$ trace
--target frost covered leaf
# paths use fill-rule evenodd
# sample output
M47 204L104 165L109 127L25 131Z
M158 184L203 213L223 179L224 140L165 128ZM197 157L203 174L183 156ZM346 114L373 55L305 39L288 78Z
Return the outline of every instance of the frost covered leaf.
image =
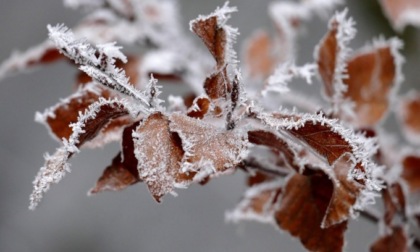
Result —
M136 122L124 128L122 135L122 149L112 161L111 165L106 168L94 187L89 192L89 194L95 194L104 191L117 191L125 189L127 187L140 181L139 175L137 167L138 163L134 153L134 142L132 136L132 132L136 129L140 122Z
M10 58L1 63L0 68L0 79L10 75L16 74L40 65L52 63L56 61L64 58L54 46L51 42L47 41L35 47L29 49L24 52L14 52L10 57Z
M91 83L86 86L80 89L74 94L73 94L56 105L46 110L42 113L36 113L36 120L41 123L45 123L47 127L49 127L52 133L59 140L63 139L63 138L68 140L72 133L72 127L69 125L76 122L78 118L80 112L84 112L90 105L99 100L99 97L109 98L110 93L94 83Z
M401 99L399 109L396 114L399 118L400 124L403 130L402 131L406 139L410 142L416 144L420 144L420 116L419 118L420 110L420 93L415 91L411 91Z
M408 238L406 232L403 227L398 226L394 226L391 230L391 233L379 238L371 247L370 250L372 252L380 252L395 251L408 252Z
M226 220L236 222L244 220L255 220L260 222L273 223L274 225L274 214L280 197L282 192L282 185L281 181L267 181L269 182L260 183L249 188L245 193L240 202L233 211L229 211L226 215Z
M248 40L245 49L245 60L247 71L252 78L264 78L268 76L272 73L274 69L276 64L276 60L273 54L273 43L270 38L266 31L258 31L253 34Z
M194 172L184 173L181 170L181 163L184 153L181 140L177 134L170 131L168 118L158 111L142 121L133 134L134 142L135 155L138 161L138 167L139 177L145 182L156 201L160 202L162 197L166 194L172 192L174 187L186 187L191 181L195 174Z
M34 181L34 189L30 197L30 208L34 209L41 200L43 195L49 188L51 184L58 183L69 169L68 159L77 152L79 147L96 136L104 126L108 124L111 119L129 114L129 110L122 103L117 100L106 100L102 98L97 102L93 103L84 113L80 115L76 123L72 123L72 133L68 139L69 140L64 140L64 145L56 150L53 156L46 155L45 160L45 165L41 168Z
M401 32L407 25L413 25L419 27L420 25L420 20L418 16L420 13L420 2L417 0L378 0L380 3L385 14L389 20L394 29Z
M411 154L412 155L407 155L402 161L403 170L401 176L406 182L408 185L411 192L419 192L420 190L420 157L419 155Z
M116 66L117 59L125 63L127 62L127 57L120 51L121 47L116 46L115 43L100 44L95 47L90 44L85 40L81 39L76 39L74 34L68 28L63 25L57 25L56 27L48 26L49 36L61 53L73 60L76 64L80 65L80 69L92 78L105 86L118 92L122 95L125 95L134 99L137 103L137 107L139 111L148 114L150 113L149 108L150 106L145 95L134 87L129 81L124 70L117 67Z
M389 184L387 188L383 190L382 191L382 196L384 203L384 210L385 208L384 218L385 224L390 227L394 218L395 214L399 212L405 215L406 201L406 196L401 184L397 183L394 184L390 185Z
M263 145L268 147L278 152L278 155L284 159L286 166L291 168L298 172L299 168L295 163L295 152L291 148L286 141L277 136L273 133L268 131L258 130L248 131L248 138L249 142L258 145Z
M328 164L327 167L320 167L330 178L334 184L334 193L328 210L325 218L322 224L325 227L344 221L348 218L352 210L363 208L365 204L373 200L375 192L381 190L381 183L375 176L378 168L371 162L370 157L373 155L376 148L372 139L368 139L361 135L356 135L349 130L338 124L336 120L327 119L320 115L315 116L304 114L299 115L295 114L289 115L273 114L269 117L261 115L263 122L277 130L288 132L292 136L300 140L309 147L308 151L315 153Z
M347 220L349 217L358 199L361 195L361 192L366 186L350 177L351 172L355 165L351 159L349 155L344 155L338 160L334 164L332 168L333 175L330 175L334 185L334 189L324 218L322 222L322 227L329 227Z
M402 80L401 69L403 60L398 51L402 47L402 43L398 39L394 38L387 41L381 40L375 41L371 47L367 47L352 57L348 63L348 74L349 78L345 79L344 81L348 88L345 93L345 97L350 99L355 105L355 117L351 122L360 127L370 127L374 126L383 119L389 109L390 104Z
M338 102L346 88L342 82L346 75L346 62L349 51L348 44L355 34L354 23L351 18L346 19L347 10L337 14L329 21L329 30L316 49L315 56L317 61L319 73L323 81L325 97L334 102Z
M89 191L89 194L95 194L104 191L119 191L124 189L127 187L140 181L138 177L134 176L123 164L121 161L121 154L119 153L113 160L111 165L106 168L101 176L98 180L94 188Z
M227 71L226 66L207 77L204 84L204 88L206 92L207 95L213 100L215 100L219 98L226 98L231 89L231 84L227 74Z
M190 117L178 113L174 113L169 117L170 123L170 130L176 132L182 140L182 145L185 152L182 162L182 169L186 171L196 171L200 173L196 175L196 179L203 178L214 173L219 173L235 167L239 164L246 155L247 145L247 138L245 134L239 131L233 130L228 131L224 130Z
M204 97L198 97L194 99L193 103L189 109L187 115L191 117L196 118L202 119L209 111L210 110L211 102L208 98Z
M293 236L297 237L308 250L313 251L342 251L344 244L344 234L347 228L347 221L325 228L321 228L321 223L323 219L333 191L333 185L331 180L324 174L320 174L307 177L299 174L294 174L287 182L283 191L280 206L278 210L275 214L275 219L280 228L287 231Z
M232 47L238 33L237 30L225 24L230 17L230 14L237 11L237 7L229 7L227 1L222 8L218 8L211 14L207 16L200 16L196 19L190 22L190 30L197 34L202 40L216 61L218 70L228 63L236 63L236 54L233 50Z

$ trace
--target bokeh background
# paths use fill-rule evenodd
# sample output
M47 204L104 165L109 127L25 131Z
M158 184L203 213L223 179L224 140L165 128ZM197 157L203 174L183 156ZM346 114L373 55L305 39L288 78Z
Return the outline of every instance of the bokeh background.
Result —
M119 148L117 143L98 150L84 150L72 160L72 171L60 184L53 187L47 194L37 211L28 210L28 198L32 188L32 180L43 163L43 153L53 151L60 145L51 138L44 127L34 122L34 113L55 104L60 97L66 97L71 91L76 70L66 63L51 65L28 74L10 77L0 82L0 251L41 251L45 252L60 251L206 251L210 252L225 251L304 251L300 243L285 232L280 232L271 226L253 222L237 224L224 223L224 213L235 206L245 189L243 176L240 172L214 180L205 186L193 185L189 189L179 191L179 197L166 196L162 204L155 203L144 185L139 184L117 193L104 193L91 197L85 195ZM23 50L44 40L47 36L46 24L64 23L71 28L83 14L63 7L61 0L20 0L8 1L2 0L0 4L0 61L6 59L14 49ZM388 37L394 34L380 11L376 0L348 0L349 13L356 19L359 32L352 44L356 49L380 34ZM268 0L232 0L230 4L238 6L240 12L232 16L231 24L239 28L241 34L238 40L238 45L256 29L262 27L270 29L271 23L267 13ZM410 27L401 35L406 44L405 54L408 62L404 67L406 78L401 93L420 83L417 72L419 60L419 32ZM377 235L378 226L362 218L351 221L347 235L347 251L366 251ZM306 34L299 41L298 64L313 60L313 49L326 30L326 20L315 19L307 25ZM180 0L184 28L188 30L188 21L198 15L212 12L216 6L224 4L222 0ZM386 126L391 129L395 127L391 120ZM318 92L321 85L314 85L312 89Z

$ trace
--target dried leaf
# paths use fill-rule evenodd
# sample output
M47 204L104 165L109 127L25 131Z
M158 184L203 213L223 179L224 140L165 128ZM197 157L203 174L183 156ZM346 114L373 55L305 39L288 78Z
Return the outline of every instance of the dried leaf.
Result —
M89 106L85 113L80 115L77 122L71 125L73 132L69 139L64 141L64 146L58 148L53 156L46 155L45 160L45 165L41 168L34 181L34 189L30 197L30 209L35 209L41 200L44 193L49 189L51 184L58 183L69 170L69 165L67 162L72 155L77 152L79 147L84 143L94 138L109 121L115 118L129 114L129 111L124 104L117 100L105 100L101 97L98 102L96 102Z
M405 217L406 197L405 193L402 187L399 183L394 183L396 184L388 185L386 189L382 190L382 200L383 198L385 212L384 213L384 220L386 225L390 227L394 218L394 217L397 212L402 213Z
M75 94L73 94L56 105L46 110L42 113L36 113L36 121L45 124L50 129L52 134L59 140L66 139L68 140L72 133L72 128L69 124L77 122L78 117L80 112L84 112L89 106L99 100L99 97L110 98L110 92L94 83L92 83L87 86L79 89Z
M124 128L122 135L122 151L113 159L112 164L105 169L102 175L97 182L94 188L89 191L89 194L95 194L104 191L119 191L124 189L127 187L140 181L138 170L137 168L138 164L137 158L135 157L134 150L134 142L132 136L133 131L138 127L139 123L140 122L136 122L127 127Z
M191 117L196 118L202 119L209 111L210 110L211 102L208 98L204 97L196 97L192 103L192 104L188 110L188 111L187 115Z
M344 244L344 233L347 228L347 221L326 228L321 228L321 223L323 219L331 197L333 192L333 183L326 175L322 174L307 177L299 174L294 174L288 181L283 192L280 206L278 210L275 214L275 218L280 228L286 230L293 236L297 237L308 250L313 251L342 251Z
M399 110L396 114L399 118L400 124L403 130L402 131L406 139L410 142L414 144L420 144L420 117L418 116L420 113L420 93L415 91L411 91L401 99Z
M393 226L395 227L392 227L391 233L379 238L371 247L370 250L372 252L393 252L395 251L408 252L408 239L407 235L405 231L402 227L397 226Z
M389 20L394 29L401 32L404 28L408 25L420 26L420 20L417 18L420 13L420 2L416 0L379 0L379 4L380 3L385 14Z
M120 152L113 160L111 165L106 168L94 187L89 192L90 195L105 191L119 191L124 189L127 187L140 181L138 177L135 176L123 165Z
M227 74L227 70L226 67L225 67L218 71L217 71L206 78L204 85L204 88L206 93L210 99L215 100L221 98L227 98L227 94L230 93L231 89L232 89L230 81Z
M253 78L265 78L271 74L274 70L276 64L276 60L273 54L273 44L267 32L263 31L258 31L253 34L248 40L245 50L245 62L249 75Z
M329 30L328 32L317 47L315 53L318 66L318 70L323 81L324 87L324 92L327 98L334 103L340 102L342 94L346 89L343 83L343 80L345 76L346 69L346 65L345 63L349 53L348 44L355 34L354 23L352 19L346 19L347 10L337 14L329 21Z
M248 138L249 142L254 144L266 146L278 152L278 155L285 161L285 166L295 170L297 172L300 170L298 164L297 166L294 159L295 157L295 151L292 150L285 140L282 139L273 133L268 131L258 130L248 131Z
M343 80L348 87L345 97L351 99L355 106L355 117L351 122L360 127L370 127L374 126L384 118L389 109L390 103L402 79L401 74L401 57L398 52L402 45L400 41L396 39L392 39L388 41L379 41L375 42L373 47L365 49L351 58L348 63L348 72L349 78Z
M194 172L187 172L185 173L181 171L181 162L184 155L181 140L176 133L171 132L169 126L169 121L167 117L159 112L151 115L142 122L133 134L134 142L135 155L138 161L138 167L139 177L145 182L156 201L160 202L161 198L166 194L172 192L174 187L186 187L191 181L195 174Z
M195 177L199 180L213 173L219 173L236 167L242 161L246 154L247 146L247 137L239 131L233 130L228 131L224 130L190 117L177 113L172 113L169 118L171 131L178 133L179 137L181 138L184 151L186 152L182 161L182 169L188 171L196 171L200 173Z
M61 59L65 59L54 46L51 42L46 41L35 47L29 49L24 52L16 52L11 55L10 58L1 63L0 68L0 79L10 75L16 74L32 68L38 66L46 64L52 63Z
M243 220L255 220L261 222L270 223L274 224L274 214L277 207L279 199L281 195L282 189L281 185L282 185L281 181L275 180L277 181L266 181L253 186L248 189L245 193L240 202L233 211L229 211L226 215L226 219L233 222L237 222Z
M416 192L420 191L420 156L418 155L413 154L411 155L407 155L407 156L403 158L402 162L403 170L401 176L408 185L411 192Z

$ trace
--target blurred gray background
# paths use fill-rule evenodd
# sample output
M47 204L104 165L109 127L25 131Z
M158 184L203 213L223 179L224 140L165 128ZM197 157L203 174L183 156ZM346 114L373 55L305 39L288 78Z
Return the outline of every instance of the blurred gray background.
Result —
M72 90L75 71L69 64L59 63L30 73L8 78L0 83L0 251L41 251L45 252L58 251L204 251L212 252L223 251L304 251L299 242L284 232L280 232L271 226L252 222L237 225L224 223L224 213L235 206L245 189L242 172L214 180L204 187L195 185L186 190L181 190L178 197L166 196L162 205L155 203L144 185L139 184L119 193L103 193L93 197L87 197L86 193L93 185L119 148L117 143L98 150L84 150L72 160L72 171L60 184L53 187L47 194L37 211L28 211L28 198L32 188L32 180L43 163L43 153L52 152L59 146L48 134L45 127L34 122L34 113L54 104L62 97L66 97ZM60 0L18 0L10 1L0 0L0 61L6 59L13 49L23 50L44 40L47 36L46 24L64 23L70 27L74 26L82 14L76 11L65 9ZM350 14L356 18L359 33L352 45L357 48L373 37L382 34L390 36L392 32L379 10L376 0L348 0ZM239 28L241 33L238 44L254 30L261 27L270 27L271 23L267 15L267 0L232 0L230 4L238 6L240 12L232 16L231 24ZM347 251L366 251L377 235L377 226L361 218L351 221L347 235ZM410 28L402 34L407 46L404 54L409 58L404 70L408 73L402 92L408 91L408 86L420 83L417 71L419 60L419 33ZM316 19L307 26L308 34L299 41L299 64L313 59L313 48L326 31L326 21ZM188 30L188 21L200 14L208 14L224 1L180 0L185 29ZM312 88L319 91L319 84Z

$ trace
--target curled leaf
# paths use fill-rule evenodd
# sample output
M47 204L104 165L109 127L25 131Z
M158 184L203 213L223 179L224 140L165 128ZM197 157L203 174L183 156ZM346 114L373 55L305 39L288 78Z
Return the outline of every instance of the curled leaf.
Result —
M199 120L177 113L172 113L169 118L170 122L170 130L177 133L181 139L183 148L185 152L182 162L182 169L186 171L198 171L197 178L203 178L213 173L217 174L236 167L243 159L247 153L247 137L242 132L234 130L227 131L205 123Z
M124 128L122 135L122 149L112 161L111 165L106 168L94 187L89 191L89 194L95 194L104 191L119 191L124 189L127 187L140 181L139 175L137 167L138 163L134 153L134 142L132 136L133 131L138 127L139 123L140 122L136 122L127 127Z
M192 172L181 172L181 162L184 155L181 140L177 134L170 131L169 122L168 118L160 112L158 112L151 115L147 118L138 126L133 134L134 142L134 149L135 155L138 161L138 169L139 177L145 182L156 201L160 202L161 197L168 193L172 192L174 187L186 187L190 182L196 173Z
M345 79L344 81L348 88L345 93L345 97L350 99L354 104L355 117L351 122L360 127L370 127L374 126L384 118L389 109L391 103L402 80L401 70L402 64L402 59L398 51L402 46L401 42L397 39L391 39L387 41L380 40L376 41L372 47L365 48L359 53L353 56L348 63L348 74L349 78Z
M295 174L288 180L283 192L279 209L275 212L275 220L280 228L287 231L293 236L297 237L308 250L313 251L342 251L344 244L344 234L347 228L347 221L321 229L321 223L323 219L331 197L333 192L333 184L328 177L322 174L307 177L299 174Z

